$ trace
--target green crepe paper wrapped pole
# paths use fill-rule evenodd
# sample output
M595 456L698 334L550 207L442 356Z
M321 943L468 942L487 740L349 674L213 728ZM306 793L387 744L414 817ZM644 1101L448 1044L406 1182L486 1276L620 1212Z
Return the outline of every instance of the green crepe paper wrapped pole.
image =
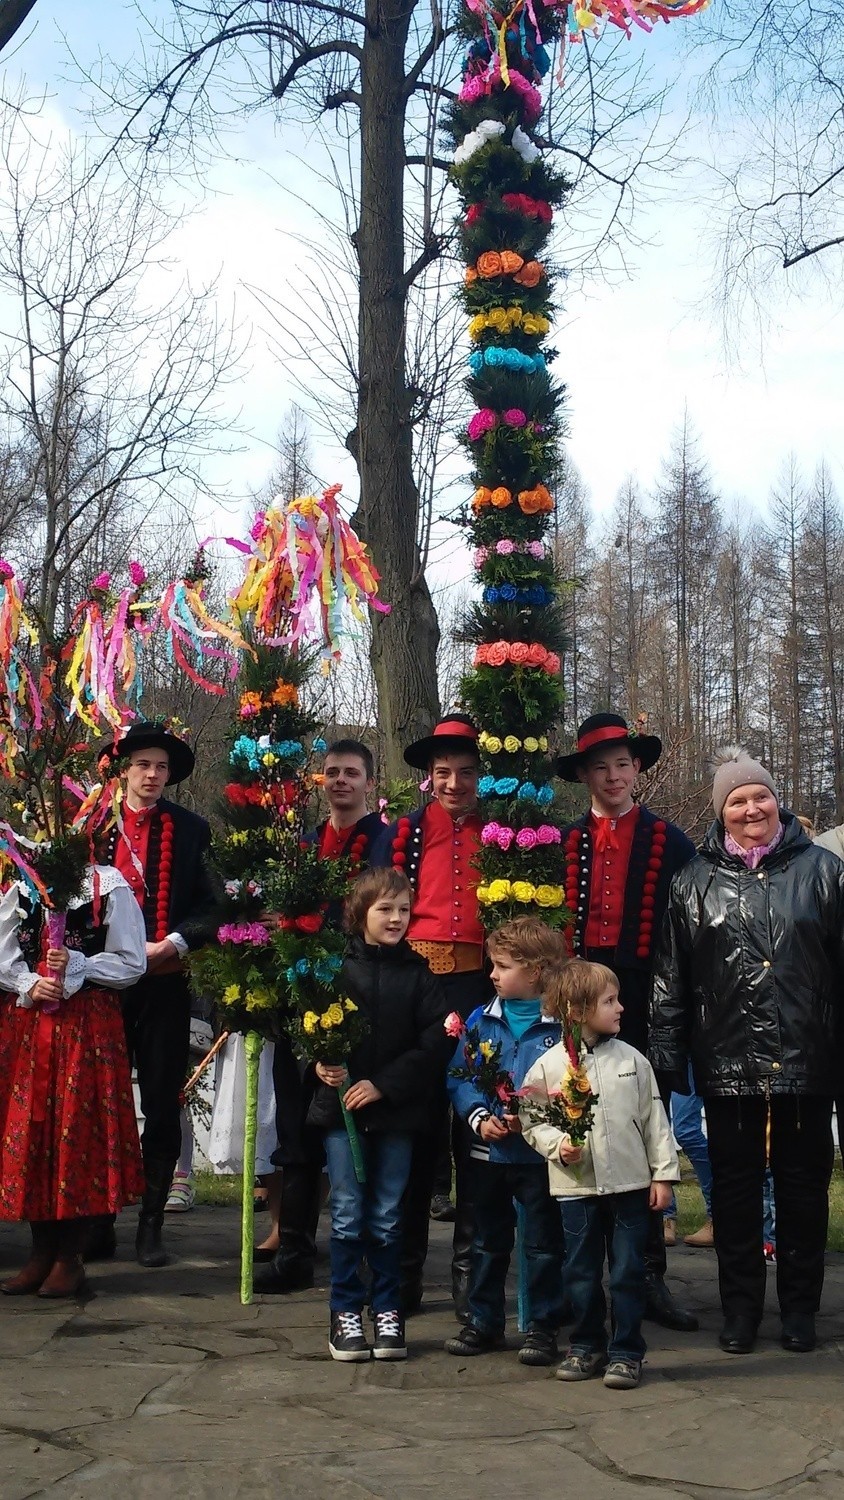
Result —
M352 1112L347 1109L344 1101L346 1093L351 1085L351 1081L347 1078L338 1091L345 1125L348 1137L357 1181L363 1184L366 1180L366 1171L357 1126Z
M263 1038L256 1031L248 1031L244 1040L246 1071L243 1166L241 1270L241 1305L250 1305L253 1299L254 1207L254 1188L256 1153L258 1088L260 1059L263 1046Z

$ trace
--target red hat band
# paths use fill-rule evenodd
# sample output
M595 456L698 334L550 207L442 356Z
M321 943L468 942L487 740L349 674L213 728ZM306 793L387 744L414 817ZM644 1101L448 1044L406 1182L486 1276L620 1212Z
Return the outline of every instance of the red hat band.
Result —
M577 748L579 754L583 753L600 743L604 743L608 741L621 741L626 742L634 737L627 728L617 725L610 725L594 729L579 737Z
M471 726L461 721L450 721L446 720L437 724L432 732L432 738L447 737L452 738L457 737L470 739L475 745L477 741L477 731Z

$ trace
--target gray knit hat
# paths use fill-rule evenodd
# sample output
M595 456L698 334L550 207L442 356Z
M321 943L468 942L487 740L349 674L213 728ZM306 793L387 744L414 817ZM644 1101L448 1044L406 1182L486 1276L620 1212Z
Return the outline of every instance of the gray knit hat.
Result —
M712 800L716 817L722 821L723 808L728 796L736 789L743 786L760 784L768 788L779 802L779 794L771 774L764 765L750 756L746 750L738 746L728 746L716 752L713 761L715 772L713 781Z

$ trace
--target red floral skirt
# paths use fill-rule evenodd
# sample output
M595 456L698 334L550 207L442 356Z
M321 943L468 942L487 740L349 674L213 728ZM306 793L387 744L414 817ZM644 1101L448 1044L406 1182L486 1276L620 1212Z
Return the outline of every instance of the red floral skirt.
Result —
M144 1180L120 1003L113 991L86 989L61 1002L55 1014L17 1007L13 996L0 995L0 1220L51 1220L114 1213L142 1196Z

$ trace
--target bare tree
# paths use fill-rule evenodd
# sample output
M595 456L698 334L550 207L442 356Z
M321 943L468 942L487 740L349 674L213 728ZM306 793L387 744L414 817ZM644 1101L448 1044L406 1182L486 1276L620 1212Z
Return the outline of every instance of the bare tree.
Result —
M691 44L709 45L716 53L706 80L706 103L717 119L712 165L719 183L711 205L719 249L715 286L728 330L734 338L736 309L765 318L773 301L789 292L798 294L819 275L840 284L841 252L844 241L844 12L837 0L813 0L798 6L787 0L721 0L704 14Z
M424 568L433 515L431 477L438 465L438 445L426 437L428 419L439 421L456 387L446 383L430 331L442 322L417 322L413 304L431 292L431 273L449 247L444 204L448 162L437 153L437 113L455 95L461 47L456 0L443 7L438 0L237 0L173 0L174 25L160 35L161 50L138 75L110 88L111 98L134 98L128 132L147 145L184 144L201 149L222 130L233 112L275 101L288 118L306 123L331 153L333 179L344 186L345 203L337 217L353 254L354 320L330 307L327 321L339 324L354 410L344 437L361 479L357 523L372 552L393 610L372 620L372 657L379 693L379 712L392 757L399 757L401 744L427 729L438 709L436 662L438 629ZM636 180L651 157L658 98L611 48L593 53L587 42L571 63L569 78L579 78L588 118L564 148L584 185L594 171L609 204L591 200L579 245L618 239ZM337 284L325 258L316 280L323 302ZM553 140L560 109L546 121Z
M34 8L36 0L0 0L0 51L4 50L12 41Z
M172 289L163 250L169 226L146 175L131 179L116 169L93 178L85 154L71 147L41 146L24 130L20 112L11 112L0 147L10 189L0 212L0 290L4 294L6 323L0 331L0 421L7 462L2 476L19 545L35 572L37 608L48 629L61 617L80 566L103 549L106 526L116 540L118 515L131 513L135 534L146 518L194 497L188 491L204 485L199 463L226 426L216 397L231 370L235 335L218 321L212 290L194 291L188 284Z

